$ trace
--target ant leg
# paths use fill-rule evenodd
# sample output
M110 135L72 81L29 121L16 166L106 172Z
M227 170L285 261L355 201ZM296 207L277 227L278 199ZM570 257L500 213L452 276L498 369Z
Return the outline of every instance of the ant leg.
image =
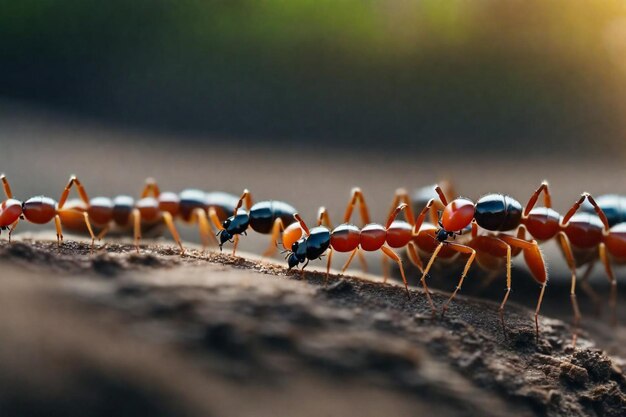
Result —
M344 223L349 223L351 218L354 207L358 200L359 206L360 214L363 224L370 224L370 219L369 210L364 198L363 194L360 188L356 187L352 189L352 196L350 202L349 202L344 215Z
M8 199L14 198L13 197L12 191L7 178L6 178L5 174L0 174L0 179L2 182L5 194L7 198Z
M617 282L614 275L608 255L605 244L601 243L599 248L600 258L604 266L611 285L609 306L611 310L611 325L616 327L617 323L617 313L616 309L617 295Z
M92 240L91 243L91 250L93 250L95 243L95 241L96 237L95 236L89 220L89 217L87 212L83 212L84 221Z
M245 200L246 208L249 211L252 206L252 197L248 189L244 189L243 193L238 201L236 208L234 210L233 215L234 217L237 213L238 209L241 208Z
M233 242L233 247L232 256L236 256L236 251L238 246L239 240L239 235L235 235L233 238L234 244Z
M214 207L209 207L208 212L208 216L211 221L215 227L219 230L224 230L224 229L218 215L217 216L217 212ZM215 241L217 245L217 241L215 240Z
M529 268L531 273L536 281L542 285L536 308L534 317L536 334L536 341L538 344L539 338L539 322L538 318L548 277L544 259L538 244L535 240L529 241L524 240L508 235L499 235L498 238L504 241L513 247L522 249L523 250L526 263Z
M591 300L594 305L594 309L596 316L600 316L602 311L603 304L601 298L595 290L591 286L588 280L595 266L595 262L590 262L581 277L579 281L582 289L585 293Z
M448 201L445 195L444 191L441 186L437 185L436 185L434 191L435 189L435 191L439 197L440 200L443 205L446 206L448 205Z
M390 248L386 246L382 246L380 249L385 255L393 260L398 264L405 287L407 294L407 296L410 300L410 292L408 288L408 283L405 274L402 261L400 257Z
M577 281L576 270L576 263L573 254L570 242L567 236L564 232L559 232L557 235L558 240L571 273L571 282L570 295L572 307L574 315L573 325L572 346L574 349L576 346L580 323L582 318L576 296L576 285Z
M304 221L298 213L294 213L294 218L297 220L307 236L310 235L310 231L308 227Z
M459 281L454 291L448 300L447 300L442 309L442 317L444 316L447 310L449 305L456 295L459 290L461 290L462 285L465 278L476 256L476 251L472 248L468 246L454 243L449 243L447 246L454 250L461 253L470 254L463 271ZM507 253L509 262L510 260L510 247ZM509 267L510 267L510 262L508 263Z
M141 198L145 198L150 196L151 193L154 198L158 198L160 194L160 189L154 178L150 177L145 180L145 184L144 189L143 189L141 194Z
M217 247L218 243L217 240L212 232L207 214L205 210L201 208L197 208L193 210L193 215L198 223L198 227L203 247L203 251L205 251L212 241Z
M402 204L398 205L390 214L388 217L385 227L385 229L389 229L389 228L393 222L394 221L395 221L399 213L404 210L409 206L403 202Z
M174 240L179 247L181 251L180 255L183 256L185 251L183 246L178 232L175 226L174 221L171 214L167 211L163 211L162 215L163 219L167 226ZM208 221L207 224L208 226Z
M317 225L320 226L324 225L325 226L332 230L333 228L328 212L326 208L326 207L323 206L319 208L318 213L318 221Z
M69 195L70 190L72 186L76 185L77 191L81 200L89 207L89 198L82 184L76 176L72 175L69 180L67 185L62 193L58 203L58 208L59 210L63 208L66 202Z
M424 268L421 260L418 253L416 243L412 241L410 241L407 248L407 252L409 260L421 271L419 272L423 272Z
M537 202L539 197L543 191L544 194L544 203L545 207L550 208L552 207L551 199L551 195L549 189L548 183L545 179L539 187L531 196L527 204L523 213L524 218L528 215Z
M60 248L61 243L63 240L62 227L60 217L57 213L54 218L56 230L57 238L57 244Z
M139 253L139 242L141 238L141 213L139 209L135 208L134 208L132 212L133 219L134 237L134 245L137 253Z
M571 218L578 210L586 198L590 202L603 224L604 228L604 232L608 232L610 227L606 216L602 209L598 206L594 198L590 194L585 192L580 197L574 204L566 214L561 221L561 225L562 227L566 226Z
M430 199L420 213L416 218L412 225L413 225L413 230L412 232L413 236L417 236L428 212L433 208L434 200L435 199ZM393 212L393 210L390 214L390 217Z
M333 252L332 247L330 247L328 256L327 263L326 273L324 285L327 286L329 278L329 274L332 260Z
M437 311L431 298L428 288L426 284L426 278L438 254L441 250L443 248L444 242L440 242L433 252L426 267L423 271L420 281L425 291L432 310L433 315L435 315Z
M407 206L405 214L406 219L409 224L414 225L414 217L411 200L405 188L398 188L395 192L394 198L389 212L389 216L391 216L395 209L402 203L406 204Z
M108 225L106 225L100 232L96 237L98 241L102 240L110 230L110 226Z
M393 210L391 212L388 217L385 229L389 229L389 228L400 212L410 207L405 203L401 203ZM383 263L384 283L386 283L388 279L389 274L389 270L388 266L387 259L383 257ZM406 279L405 282L406 285Z
M349 266L357 252L359 252L359 247L356 247L351 253L351 254L346 262L342 268L341 273L343 275Z
M282 232L285 230L284 225L281 218L277 218L273 224L270 243L268 247L262 256L267 257L272 257L275 253L278 247L278 241L280 237Z
M8 233L8 239L9 243L11 243L11 239L13 231L14 231L18 224L20 220L19 217L11 226Z

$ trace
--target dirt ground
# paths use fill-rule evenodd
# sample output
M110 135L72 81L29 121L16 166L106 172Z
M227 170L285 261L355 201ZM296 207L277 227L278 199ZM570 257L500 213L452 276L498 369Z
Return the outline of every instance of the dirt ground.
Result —
M0 408L3 416L44 415L230 415L234 416L315 415L469 415L621 416L626 412L625 380L620 357L607 355L583 334L575 351L570 348L570 328L561 321L542 316L540 340L536 344L531 310L511 304L506 312L507 336L501 330L496 304L460 296L445 317L432 317L422 290L413 288L409 300L402 286L381 284L376 277L361 278L332 276L329 286L324 286L322 272L288 272L284 267L248 255L241 257L192 250L182 259L172 247L153 244L136 254L132 246L110 243L92 253L86 244L67 241L60 249L50 240L24 240L0 245L2 291L0 295ZM433 298L439 307L448 295L434 291Z
M146 241L140 255L125 241L108 240L94 252L70 234L61 249L52 241L51 226L20 225L16 241L9 245L4 234L0 239L0 416L46 415L269 416L420 415L625 416L626 308L620 293L619 326L609 326L606 311L599 313L582 290L578 291L584 318L577 350L571 350L569 283L561 256L551 243L543 245L550 270L550 281L541 318L541 338L535 343L532 309L539 289L516 262L513 293L507 308L507 333L505 338L497 314L497 301L503 297L503 279L482 288L484 272L472 270L462 292L445 317L432 317L414 270L410 272L412 299L396 284L382 285L380 277L353 271L346 277L333 276L327 288L316 264L304 275L286 271L281 261L256 258L267 243L266 237L252 234L241 241L241 258L192 250L182 259L168 240ZM44 194L57 198L70 174L78 174L91 195L137 194L147 176L154 176L164 189L176 191L189 187L238 193L247 186L256 199L283 199L294 204L306 219L313 219L319 205L326 205L337 224L353 185L363 187L374 219L383 221L397 187L415 188L445 177L453 179L460 193L474 198L493 190L511 194L524 201L544 177L551 181L556 210L565 211L582 191L626 193L626 168L618 159L566 161L567 149L559 162L496 157L467 158L432 155L380 154L319 151L313 143L301 143L285 149L241 148L227 138L196 146L172 136L113 129L0 103L0 170L9 176L18 199ZM453 269L440 269L433 272L431 287L453 290L457 275ZM590 282L604 301L607 293L606 280L598 267ZM185 241L197 242L197 230L182 225ZM434 302L440 307L449 294L434 290ZM372 273L379 272L376 255L369 259Z

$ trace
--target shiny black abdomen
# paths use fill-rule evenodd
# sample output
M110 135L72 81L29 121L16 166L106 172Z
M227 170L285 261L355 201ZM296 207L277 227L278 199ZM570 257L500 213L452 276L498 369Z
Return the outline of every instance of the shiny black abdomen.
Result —
M626 222L626 196L622 196L614 194L610 194L597 197L596 201L598 205L604 212L611 227L620 223ZM586 202L581 208L581 211L594 214L595 212L592 205Z
M250 225L252 229L259 233L265 234L269 234L277 217L281 219L285 227L295 222L294 216L297 212L295 208L286 203L278 201L263 201L253 205L249 213L250 215Z
M308 259L313 260L318 258L327 250L330 245L331 234L329 229L322 226L311 228L309 236L306 239L306 255Z
M506 231L515 229L520 225L522 214L522 206L518 201L508 196L500 194L490 194L480 198L475 206L475 219L478 225L486 230L495 231Z

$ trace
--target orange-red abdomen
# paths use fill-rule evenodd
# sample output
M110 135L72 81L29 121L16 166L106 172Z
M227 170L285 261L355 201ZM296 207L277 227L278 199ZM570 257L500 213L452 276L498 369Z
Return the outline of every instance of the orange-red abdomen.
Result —
M361 229L360 236L360 244L362 249L366 251L375 251L381 248L385 244L387 234L385 229L382 225L373 223L365 226Z
M560 216L557 212L550 208L542 207L531 209L527 218L522 220L523 223L528 231L533 237L535 239L539 241L544 241L552 239L560 230Z
M180 209L180 200L179 196L175 193L171 192L164 192L159 195L158 199L159 205L159 209L162 211L167 211L174 217L177 215Z
M568 224L565 228L565 232L573 246L584 249L596 247L602 242L603 236L603 225L600 219L596 215L585 213L576 213L570 220Z
M298 222L290 224L288 227L286 227L282 234L282 244L285 249L291 250L293 244L297 241L303 236L304 232L302 228Z
M87 212L89 216L89 220L95 225L103 226L108 224L113 218L113 201L106 197L97 197L91 199L88 207Z
M0 203L0 227L4 227L12 225L16 221L17 221L22 213L22 204L20 201L13 199L9 199Z
M460 231L469 225L474 218L475 206L473 202L467 199L461 198L457 198L448 204L445 208L442 215L441 220L443 227L447 231Z
M407 245L412 238L412 231L413 227L405 221L399 220L394 220L390 226L387 230L387 234L386 239L388 245L393 248L401 248Z
M605 237L605 241L606 247L608 251L612 256L621 260L626 259L626 223L620 223L610 229L609 235Z
M153 222L157 221L160 217L160 213L158 201L152 197L147 197L141 199L136 202L136 207L140 212L142 221Z
M49 222L56 216L56 202L50 198L42 196L34 197L27 200L23 205L23 213L26 219L31 222L37 224L44 224Z
M357 248L360 243L360 238L361 232L355 225L349 224L341 224L331 232L331 247L338 252L349 252Z

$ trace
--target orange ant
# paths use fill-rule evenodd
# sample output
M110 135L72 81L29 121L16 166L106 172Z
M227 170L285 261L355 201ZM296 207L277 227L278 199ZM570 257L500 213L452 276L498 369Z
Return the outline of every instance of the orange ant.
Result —
M529 241L524 238L523 231L519 227L523 220L521 203L509 196L498 194L490 194L481 198L475 203L468 199L459 197L449 203L441 187L434 188L445 207L438 222L439 228L434 236L439 242L422 274L421 281L425 281L426 277L439 253L445 247L470 255L455 289L443 307L442 314L446 312L450 304L460 289L472 263L476 257L480 265L489 269L494 269L500 266L504 257L506 259L507 289L499 309L499 313L503 329L506 335L504 320L504 307L511 292L511 259L523 250L526 262L534 278L541 286L535 313L535 327L537 340L539 335L538 317L547 281L547 271L543 257L536 240ZM464 233L471 224L471 240L466 244L453 243L448 240ZM478 235L477 225L491 232L500 232L520 229L517 237L501 233Z
M398 264L407 294L409 294L408 285L402 261L393 249L407 247L410 260L422 270L422 265L417 252L416 238L420 236L419 232L426 216L433 204L433 200L429 201L415 220L409 205L403 202L396 206L389 214L385 225L370 222L368 209L360 189L356 188L352 190L352 197L349 203L344 216L344 223L334 228L330 222L327 210L323 207L319 210L317 227L310 230L299 215L293 216L299 221L287 228L283 234L283 244L288 253L286 257L290 269L301 263L305 263L302 269L306 267L309 261L320 257L329 249L326 271L326 282L328 278L332 260L333 252L350 253L349 257L342 269L342 274L348 268L355 255L380 250L386 256L382 259L390 259ZM358 201L361 217L365 225L361 228L349 223L355 206ZM396 193L395 203L406 198L404 191L399 189ZM397 220L397 216L403 211L408 211L406 215L407 221ZM435 308L426 285L426 295L432 308ZM388 280L386 275L384 283Z
M72 212L72 208L64 208L64 204L67 197L68 190L66 189L62 194L58 204L51 198L43 196L32 197L23 202L13 198L13 194L8 180L3 173L0 178L7 199L0 204L0 230L4 230L9 229L9 242L13 232L17 226L20 220L26 220L35 224L46 224L53 220L55 223L58 245L60 245L63 239L63 232L62 225L67 217ZM95 237L89 221L89 217L87 213L81 213L80 220L89 232L92 240L92 248L95 240Z
M84 229L75 219L77 214L86 213L89 219L99 232L98 239L102 239L112 228L123 232L133 230L135 248L139 251L139 242L142 236L142 232L151 231L158 225L164 223L168 228L173 238L179 247L182 255L185 250L173 220L178 218L185 222L198 224L201 240L204 248L208 247L211 242L217 245L217 241L212 231L211 224L219 229L230 211L234 210L238 200L236 196L221 192L205 192L194 189L187 189L178 194L171 192L161 192L157 183L149 177L138 201L129 196L123 195L111 199L106 197L97 197L90 199L79 180L73 176L66 187L61 201L65 201L72 186L76 185L80 199L69 200L67 205L72 209L64 220L68 225L68 229L82 233Z

